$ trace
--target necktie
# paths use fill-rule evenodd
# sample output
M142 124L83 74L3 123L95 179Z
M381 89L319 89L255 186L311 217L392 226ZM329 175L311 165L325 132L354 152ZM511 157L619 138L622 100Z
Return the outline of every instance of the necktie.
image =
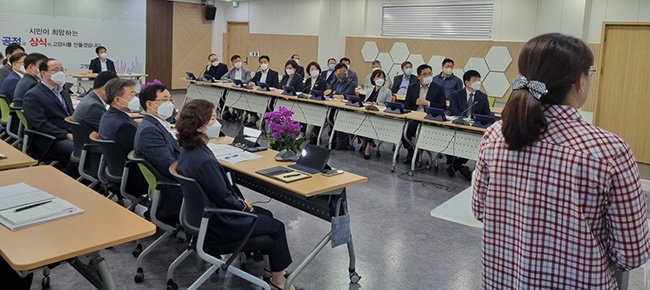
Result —
M474 93L470 93L469 96L468 104L468 108L473 105L474 101ZM471 118L473 108L470 108L467 113L469 118L470 116Z

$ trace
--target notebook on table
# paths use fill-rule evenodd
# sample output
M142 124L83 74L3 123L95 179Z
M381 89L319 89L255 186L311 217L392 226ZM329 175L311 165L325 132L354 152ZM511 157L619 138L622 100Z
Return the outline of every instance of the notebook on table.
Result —
M272 178L288 183L304 179L312 177L310 175L288 168L281 166L276 166L269 168L265 169L256 171L256 173Z

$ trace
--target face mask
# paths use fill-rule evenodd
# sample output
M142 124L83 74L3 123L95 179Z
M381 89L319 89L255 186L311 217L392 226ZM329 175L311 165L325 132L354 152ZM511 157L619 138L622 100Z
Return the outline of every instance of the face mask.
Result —
M215 61L211 63L212 65L212 66L216 67L221 63L219 61Z
M240 69L242 67L242 63L240 62L238 62L234 64L235 68Z
M347 77L347 73L339 73L338 72L337 77L339 80L343 80Z
M292 69L286 69L287 76L288 75L290 76L294 74L294 70Z
M373 70L371 71L375 71L381 69L376 67L371 69Z
M408 68L404 70L405 74L405 75L410 76L412 73L412 68Z
M481 84L482 83L478 81L476 82L471 83L471 85L470 85L472 89L476 90L480 90Z
M65 73L61 71L60 71L51 75L51 80L60 86L64 84L65 84Z
M175 107L172 103L168 101L169 102L165 102L158 106L157 111L158 117L165 120L173 116L174 111Z
M333 71L335 68L335 64L330 64L328 67L330 71Z
M433 77L434 76L428 76L424 78L423 79L423 83L426 85L428 85L432 83Z
M453 69L451 68L444 68L443 71L444 74L447 75L451 75L453 73Z
M27 73L25 68L23 67L25 66L21 66L20 65L19 70L22 74L26 74Z
M376 79L375 82L376 85L379 86L383 86L385 82L385 80L383 79Z
M101 55L100 53L100 58L105 59L107 59L107 53L102 53Z
M350 65L348 64L346 64L347 69L350 70Z
M263 70L267 70L269 66L267 63L264 63L260 65L260 68Z
M317 70L312 70L310 73L311 76L315 78L319 76L319 71Z
M128 102L128 109L132 112L140 112L141 110L140 101L138 97L134 97L131 101Z
M300 59L294 59L294 60L298 65L300 63Z
M220 123L218 121L214 123L207 128L206 135L209 137L207 138L213 139L218 138L220 133L221 127L222 127Z

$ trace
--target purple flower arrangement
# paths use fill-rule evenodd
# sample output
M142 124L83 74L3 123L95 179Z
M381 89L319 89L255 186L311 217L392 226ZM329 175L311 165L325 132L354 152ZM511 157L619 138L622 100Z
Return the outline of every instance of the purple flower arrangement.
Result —
M279 151L286 149L291 151L298 152L305 138L299 137L300 131L300 124L292 120L292 116L294 112L281 105L277 111L269 112L265 113L266 124L269 129L269 135L267 139L267 142L270 148Z

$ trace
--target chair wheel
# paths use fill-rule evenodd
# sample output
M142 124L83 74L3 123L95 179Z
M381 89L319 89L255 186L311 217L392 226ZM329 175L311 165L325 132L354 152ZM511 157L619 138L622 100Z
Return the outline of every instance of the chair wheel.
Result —
M50 287L50 277L46 276L47 277L43 277L41 285L42 287L42 289L49 289Z
M378 157L378 159L381 155L381 154L378 150L376 153L376 157Z
M177 241L179 243L185 243L186 241L184 238L180 237L179 237Z
M407 173L409 177L413 177L414 175L415 174L411 171L410 171Z
M165 289L170 290L176 290L178 289L178 285L171 279L169 279L167 283L167 288Z
M357 274L359 273L354 272L352 273L350 273L350 282L353 284L357 284L359 282L362 277Z
M142 283L144 280L144 273L142 268L138 268L137 272L134 278L134 281L137 283Z
M133 250L132 255L137 258L142 252L143 251L142 246L141 244L137 244L135 249Z

